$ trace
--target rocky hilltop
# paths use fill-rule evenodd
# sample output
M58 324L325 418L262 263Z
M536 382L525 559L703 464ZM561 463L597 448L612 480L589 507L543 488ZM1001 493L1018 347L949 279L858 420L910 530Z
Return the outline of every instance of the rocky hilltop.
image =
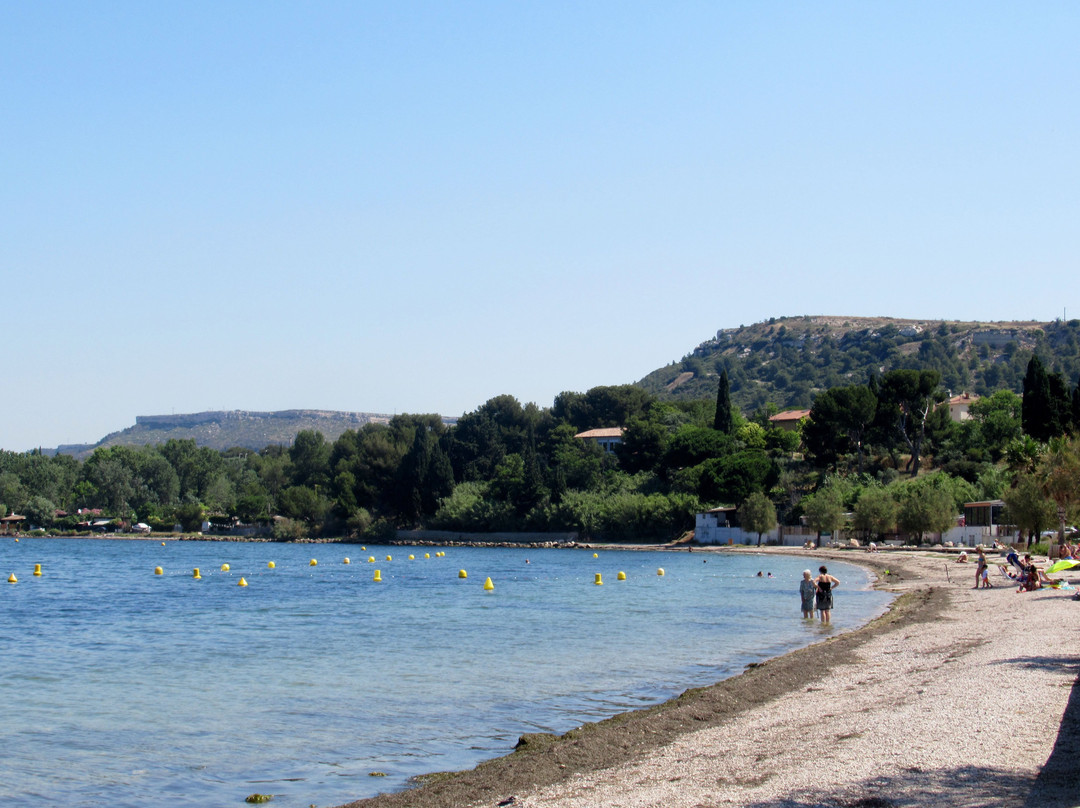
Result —
M59 447L57 452L84 457L96 448L120 445L136 446L161 444L170 439L194 439L198 445L220 450L237 447L261 450L271 444L291 445L297 433L303 430L318 430L331 442L349 429L358 429L368 423L388 423L393 416L386 414L316 410L292 410L269 412L235 411L212 411L190 414L154 415L137 416L135 426L110 434L96 444Z
M836 386L866 383L870 376L898 368L935 369L942 373L942 386L956 394L966 391L983 396L1001 388L1019 392L1030 355L1037 354L1049 369L1062 372L1072 384L1080 373L1080 320L984 322L903 319L882 317L806 316L772 318L765 322L721 330L682 359L647 375L636 383L663 398L715 398L718 375L726 369L731 385L732 401L747 412L771 403L781 408L811 407L815 393Z

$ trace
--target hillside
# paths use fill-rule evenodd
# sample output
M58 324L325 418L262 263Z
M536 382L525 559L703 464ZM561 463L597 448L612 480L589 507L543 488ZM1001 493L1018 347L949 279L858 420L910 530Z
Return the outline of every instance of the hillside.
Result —
M706 399L714 397L720 371L727 369L733 402L747 413L771 403L783 409L810 407L816 392L841 385L866 383L870 376L899 368L940 370L944 387L956 394L965 391L981 395L1005 388L1020 392L1028 360L1036 352L1049 370L1062 372L1071 386L1080 374L1080 320L1045 322L970 322L857 317L805 316L773 318L766 322L718 331L715 337L701 344L682 360L648 374L636 384L665 399Z
M331 442L349 429L357 429L368 423L387 423L392 416L383 414L309 410L292 410L272 412L237 411L214 411L192 414L137 416L135 426L110 434L96 444L58 447L57 452L81 457L90 454L95 448L119 445L135 446L161 444L170 439L194 439L198 445L220 450L239 447L261 450L271 444L291 445L296 434L303 430L318 430Z
M664 399L714 399L720 371L728 370L732 400L746 414L771 403L782 409L810 407L817 392L836 386L865 383L871 375L898 368L935 369L942 373L942 386L956 394L965 391L983 396L1001 388L1020 392L1028 360L1036 352L1049 370L1062 372L1071 386L1080 375L1080 320L1046 322L1020 321L993 323L861 317L807 316L773 318L766 322L722 330L679 361L650 373L635 384ZM357 429L368 423L387 423L392 416L383 414L310 410L292 410L275 412L223 411L178 415L137 416L135 426L110 434L94 445L59 446L58 452L84 457L100 446L161 444L171 438L193 439L201 446L217 449L240 447L260 450L271 444L289 445L300 430L318 430L331 442L348 429Z

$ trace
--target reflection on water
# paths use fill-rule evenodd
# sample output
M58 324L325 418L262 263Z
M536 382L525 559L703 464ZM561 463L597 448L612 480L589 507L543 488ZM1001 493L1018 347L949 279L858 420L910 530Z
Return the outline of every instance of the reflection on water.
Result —
M890 596L867 589L867 574L854 566L829 564L842 583L831 630L801 619L797 591L802 569L819 563L807 557L610 551L535 550L448 548L446 557L407 559L410 549L345 545L25 539L0 541L0 571L20 578L4 589L0 603L0 696L6 712L0 728L0 795L5 806L46 804L136 806L167 800L171 806L239 805L252 792L272 793L279 807L335 804L403 786L414 774L468 767L508 751L524 732L563 732L581 723L664 700L688 688L739 673L745 666L859 624L885 609ZM42 563L43 576L32 577L33 564ZM489 575L496 589L482 591ZM756 578L763 567L775 577Z

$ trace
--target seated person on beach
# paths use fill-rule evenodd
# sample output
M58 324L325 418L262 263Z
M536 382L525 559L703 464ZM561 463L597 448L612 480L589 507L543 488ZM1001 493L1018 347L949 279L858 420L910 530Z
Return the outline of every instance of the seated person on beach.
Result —
M966 551L962 551L958 556L955 563L965 563L969 560Z
M1035 565L1032 563L1027 566L1023 587L1024 591L1034 591L1042 587L1040 572Z
M1020 561L1018 555L1015 550L1011 550L1006 557L1007 564L1016 567L1020 572L1024 572L1024 565Z

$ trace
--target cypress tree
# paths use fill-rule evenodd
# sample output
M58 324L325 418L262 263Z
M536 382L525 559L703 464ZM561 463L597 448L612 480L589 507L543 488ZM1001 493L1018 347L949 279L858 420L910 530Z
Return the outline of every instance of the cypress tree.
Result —
M1024 433L1040 441L1046 441L1051 437L1050 396L1049 376L1037 355L1033 355L1029 361L1023 383L1023 398L1021 410L1022 429Z
M1069 431L1072 419L1071 414L1071 397L1068 383L1059 371L1048 375L1048 389L1049 393L1048 408L1049 419L1048 421L1050 437L1058 437Z
M1057 372L1049 374L1036 355L1031 357L1024 380L1022 410L1022 428L1025 433L1039 441L1046 442L1065 433L1070 427L1073 406L1068 385L1061 373Z
M1080 435L1080 381L1072 390L1071 403L1071 433L1074 435Z
M730 388L728 376L726 369L721 372L719 380L714 421L714 429L725 434L731 434L734 426L730 397Z

